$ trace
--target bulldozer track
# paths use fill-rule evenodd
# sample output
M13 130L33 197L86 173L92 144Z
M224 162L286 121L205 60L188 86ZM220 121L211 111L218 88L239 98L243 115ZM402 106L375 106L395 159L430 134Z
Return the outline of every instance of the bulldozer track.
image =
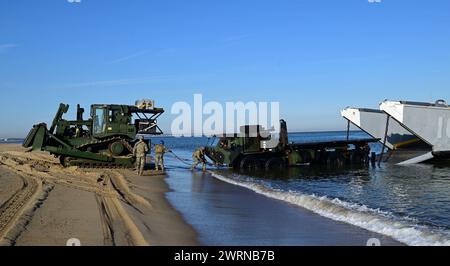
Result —
M111 157L111 162L105 162L93 160L77 158L68 156L69 157L63 156L64 155L59 156L60 160L60 164L66 167L75 166L80 168L91 169L128 169L133 167L131 155L133 152L133 148L127 140L121 137L113 137L100 140L95 140L73 147L75 149L85 151L91 148L99 147L104 148L108 145L116 142L120 142L125 148L127 152L125 156L115 156L111 154L107 155ZM114 159L130 160L130 162L118 162Z
M132 147L125 139L118 137L113 137L111 138L104 139L102 140L92 141L88 143L83 144L78 146L76 146L73 148L80 149L87 148L87 147L105 144L110 143L117 141L120 141L131 154L133 152L133 148Z
M128 165L124 165L109 163L94 162L90 163L86 162L79 162L75 163L69 163L70 166L75 166L84 169L129 169L134 167L135 166Z
M62 156L64 157L60 157L61 164L65 167L69 167L73 166L84 169L129 169L134 167L134 164L130 163L124 163L126 162L121 163L117 162L106 162L96 161L84 159L79 159L71 157L66 157ZM132 157L122 157L122 159L132 159Z

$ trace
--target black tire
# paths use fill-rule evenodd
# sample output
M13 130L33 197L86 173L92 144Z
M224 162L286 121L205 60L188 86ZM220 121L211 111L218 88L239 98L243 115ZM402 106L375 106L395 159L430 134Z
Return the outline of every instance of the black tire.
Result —
M242 158L239 165L241 170L257 170L261 169L261 163L259 159L255 157L251 156L247 156L243 158Z
M266 161L265 165L265 169L268 171L273 170L281 170L286 168L286 164L285 160L279 157L273 157L275 158L270 158L270 159Z
M214 162L222 165L223 164L224 164L225 159L225 155L221 152L217 152L213 151L210 153L206 155L211 158Z

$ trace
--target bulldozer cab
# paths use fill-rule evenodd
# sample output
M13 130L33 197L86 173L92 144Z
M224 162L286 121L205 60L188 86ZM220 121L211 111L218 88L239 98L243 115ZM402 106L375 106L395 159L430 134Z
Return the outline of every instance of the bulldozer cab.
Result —
M163 133L157 125L157 118L165 111L162 109L143 109L135 106L117 105L92 105L91 109L92 127L92 132L94 137L100 137L100 138L114 134L126 135L133 139L136 134L149 134L156 135Z
M107 109L104 107L100 107L96 106L92 108L93 126L93 132L94 136L97 135L105 134L106 132L106 117Z
M92 130L92 135L97 138L100 138L108 136L112 134L117 134L130 136L132 139L136 133L135 127L131 124L132 114L127 110L127 106L113 105L92 105L91 108Z

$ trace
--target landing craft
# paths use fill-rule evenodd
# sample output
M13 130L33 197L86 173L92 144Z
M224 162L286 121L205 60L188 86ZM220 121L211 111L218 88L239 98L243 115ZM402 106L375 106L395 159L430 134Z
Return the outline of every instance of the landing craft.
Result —
M444 100L439 100L434 103L430 103L403 101L390 101L386 100L380 104L380 109L386 113L394 120L400 123L403 127L407 129L428 145L431 146L431 151L410 162L414 163L418 163L432 159L446 159L450 157L450 108Z
M352 108L348 107L341 112L341 114L348 122L348 130L351 123L352 124L376 139L378 139L381 144L385 145L388 154L384 158L385 163L387 159L390 163L400 163L427 153L431 151L431 147L415 135L406 129L398 122L391 119L388 122L388 115L381 110L362 108Z
M388 150L384 161L402 165L418 163L430 161L434 159L448 159L450 155L450 109L444 100L440 100L433 104L429 103L402 101L391 101L385 100L380 105L380 110L361 108L346 108L340 113L344 118L348 120L349 125L353 124L373 137L378 138L383 145Z

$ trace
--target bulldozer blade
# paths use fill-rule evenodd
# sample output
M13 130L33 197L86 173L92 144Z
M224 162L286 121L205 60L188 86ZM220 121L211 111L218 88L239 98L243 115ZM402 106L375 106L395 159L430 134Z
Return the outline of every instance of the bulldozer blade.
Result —
M33 148L31 149L35 151L38 150L42 150L42 148L44 144L44 140L46 136L46 133L47 129L46 124L40 124L33 126L29 133L24 141L22 146L26 148Z

